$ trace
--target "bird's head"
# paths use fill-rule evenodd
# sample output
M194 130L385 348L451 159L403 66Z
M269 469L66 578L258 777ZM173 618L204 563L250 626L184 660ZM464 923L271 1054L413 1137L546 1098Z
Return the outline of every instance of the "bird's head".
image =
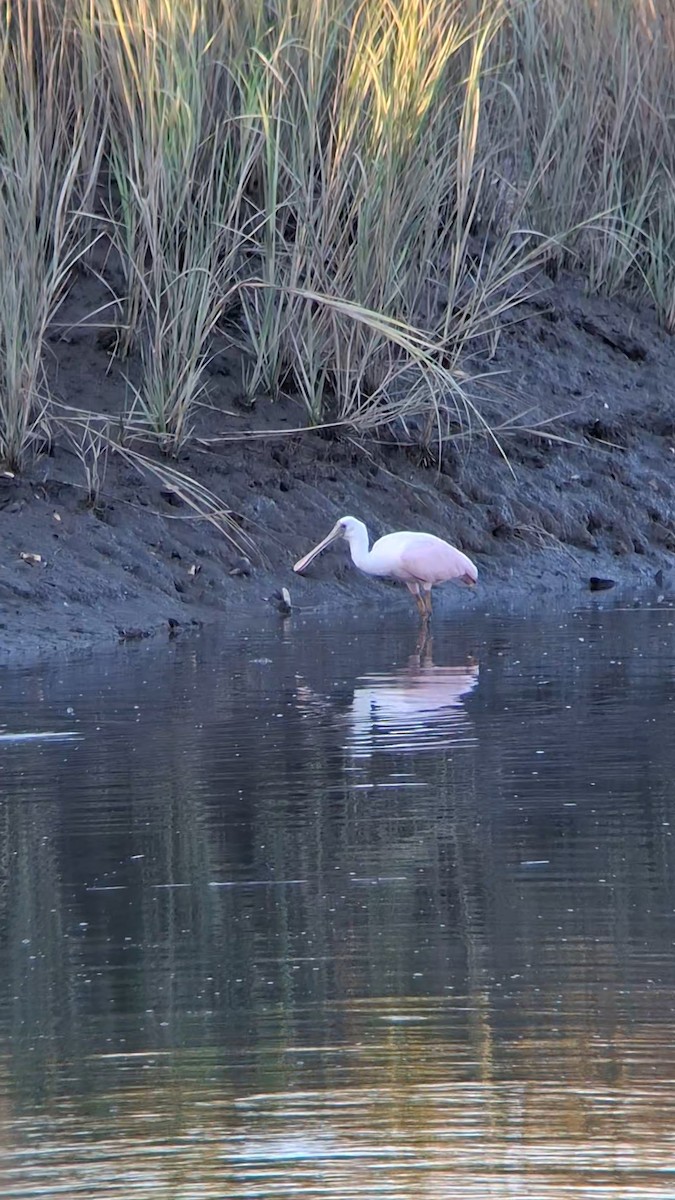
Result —
M356 518L349 516L344 516L338 520L330 536L332 540L336 540L341 537L348 541L356 534L357 534L363 523Z
M478 576L477 568L474 563L467 559L467 568L464 574L460 577L460 581L468 586L473 587L477 584Z
M338 520L329 534L316 546L295 564L293 570L297 573L304 571L319 554L332 543L342 538L349 542L358 535L360 528L366 529L362 522L351 516L345 516Z

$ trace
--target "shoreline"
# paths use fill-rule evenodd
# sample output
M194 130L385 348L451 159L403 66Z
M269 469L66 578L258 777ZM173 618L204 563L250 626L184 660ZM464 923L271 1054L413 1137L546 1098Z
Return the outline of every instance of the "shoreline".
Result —
M241 356L232 349L219 355L192 438L173 466L221 499L235 532L255 543L249 564L220 531L153 474L140 475L122 454L110 452L100 464L100 487L89 505L81 455L63 438L42 447L21 475L0 477L0 663L27 662L114 644L122 630L169 637L171 621L181 636L194 626L258 620L273 610L272 592L287 587L295 608L322 617L362 606L405 611L411 598L400 585L367 579L352 567L344 546L322 554L303 578L291 566L348 513L366 521L372 539L401 528L433 532L462 549L479 567L479 586L472 602L454 585L434 590L434 609L442 618L469 603L498 607L574 606L594 598L604 605L620 594L668 605L675 594L675 341L660 328L654 310L626 300L585 297L579 281L567 277L520 307L521 321L504 327L496 352L482 367L494 374L476 401L501 444L480 432L430 448L416 422L396 423L360 436L350 430L297 432L304 411L294 398L260 398L252 408L242 405ZM49 386L55 400L76 405L100 397L99 415L109 417L124 410L124 372L85 327L65 341L54 341ZM590 593L591 576L615 581L611 591ZM642 356L630 358L620 349L628 333Z
M123 604L112 614L107 607L103 613L90 612L38 613L28 609L21 620L4 621L0 631L0 666L22 668L108 653L118 646L143 644L157 648L178 638L185 641L207 635L218 637L276 625L291 633L308 625L333 621L343 623L348 634L351 620L372 614L375 621L408 619L413 634L419 627L419 619L407 591L400 584L363 577L350 564L337 589L330 578L305 578L297 588L285 576L280 584L290 588L292 612L284 616L271 598L282 573L263 572L254 580L244 580L237 596L228 576L228 601L223 607L194 604L186 611L168 605L159 613L154 598ZM519 562L518 579L489 578L489 567L483 567L478 589L470 591L454 583L435 589L431 632L444 630L467 614L526 618L541 611L544 605L562 617L578 611L651 608L671 613L675 607L673 590L657 572L615 571L615 585L610 589L593 590L582 578L563 577L559 563L542 564L540 556Z

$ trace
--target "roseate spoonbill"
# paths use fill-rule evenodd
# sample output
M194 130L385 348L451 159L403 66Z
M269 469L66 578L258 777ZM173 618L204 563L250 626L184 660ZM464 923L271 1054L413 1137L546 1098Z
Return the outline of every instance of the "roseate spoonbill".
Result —
M348 542L352 560L357 568L370 575L392 578L404 582L414 597L420 616L427 622L432 610L431 591L433 586L452 580L458 580L472 586L477 582L477 568L465 554L440 538L427 533L403 531L386 535L377 540L370 550L368 530L362 521L350 515L338 520L329 535L294 565L294 572L302 573L322 551L336 540L343 538Z

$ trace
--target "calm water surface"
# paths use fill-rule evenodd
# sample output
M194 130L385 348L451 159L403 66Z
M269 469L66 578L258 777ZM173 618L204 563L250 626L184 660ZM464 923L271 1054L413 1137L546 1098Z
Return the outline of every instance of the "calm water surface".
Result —
M3 675L0 738L0 1197L130 1198L374 1198L673 1198L675 1188L675 616L667 610L500 619L475 616L439 622L432 645L418 656L411 622L374 616L315 626L293 622L215 641L122 647L102 659Z

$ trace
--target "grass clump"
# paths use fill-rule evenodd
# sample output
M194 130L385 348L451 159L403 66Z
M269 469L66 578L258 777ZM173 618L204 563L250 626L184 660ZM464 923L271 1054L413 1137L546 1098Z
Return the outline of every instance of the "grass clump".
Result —
M64 21L54 21L50 12L39 5L7 5L0 37L0 456L11 468L20 466L45 399L42 372L46 334L71 283L76 264L89 246L93 230L85 212L103 158L99 107L94 97L90 64L84 55L71 55Z
M250 396L291 391L302 399L309 423L343 423L358 431L404 415L424 415L429 430L486 427L465 386L475 358L489 354L539 269L575 268L594 292L628 291L654 300L665 329L675 329L675 17L670 0L303 0L232 4L215 0L8 0L0 36L0 270L0 457L19 464L45 400L42 374L46 333L94 236L106 240L117 314L117 354L137 360L130 428L174 454L191 437L213 337L236 318L246 355L244 386Z

